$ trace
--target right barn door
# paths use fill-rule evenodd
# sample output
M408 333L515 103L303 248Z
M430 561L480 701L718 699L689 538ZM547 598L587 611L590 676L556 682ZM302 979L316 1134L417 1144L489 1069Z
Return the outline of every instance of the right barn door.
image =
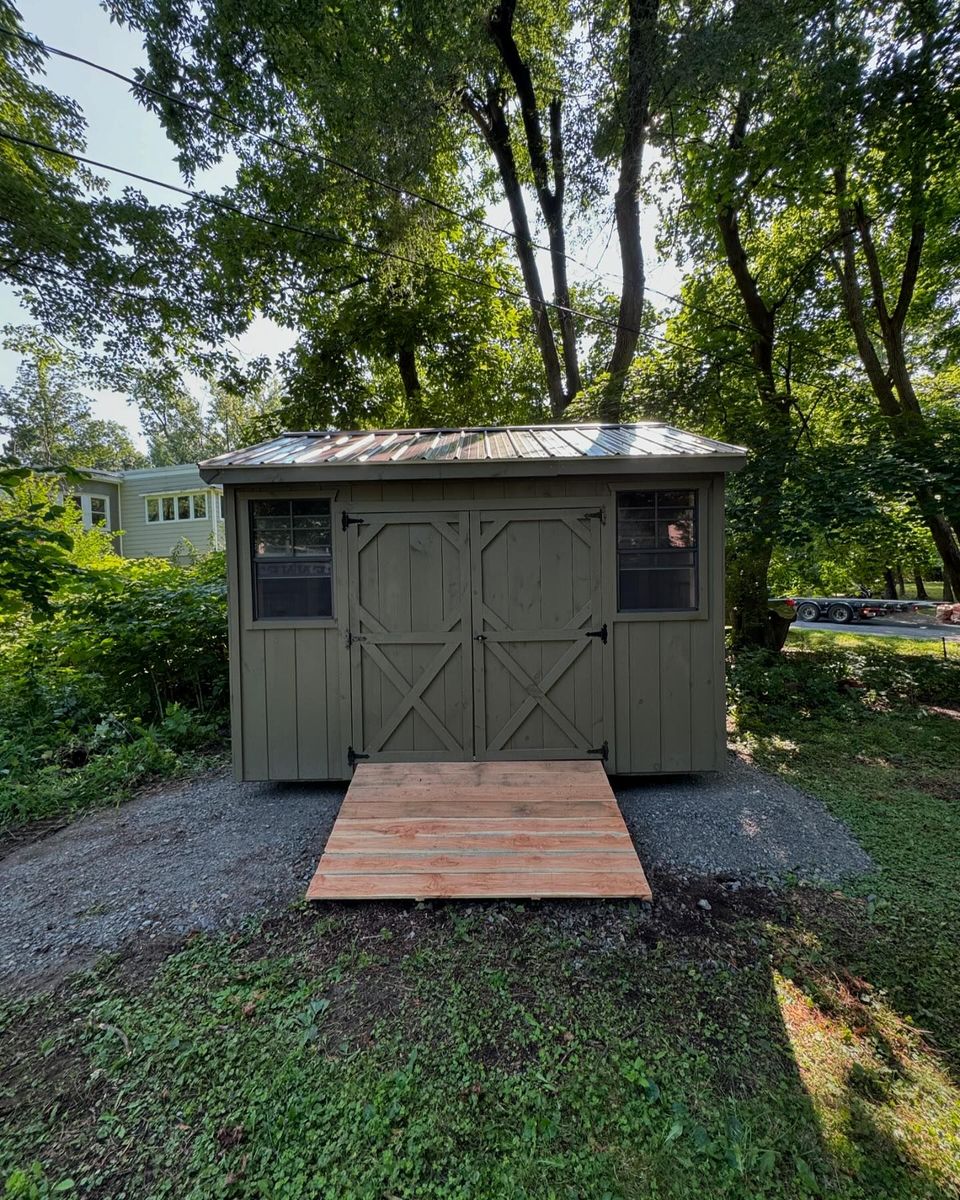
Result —
M600 512L572 508L482 511L471 513L471 577L473 594L475 755L479 759L580 758L601 757L604 753L602 672L607 629L601 624Z

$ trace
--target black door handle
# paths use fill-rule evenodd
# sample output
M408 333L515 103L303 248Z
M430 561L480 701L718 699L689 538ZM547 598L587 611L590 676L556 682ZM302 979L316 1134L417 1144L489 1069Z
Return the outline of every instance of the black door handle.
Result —
M475 635L474 640L481 642L487 640L487 635L483 633L479 633Z

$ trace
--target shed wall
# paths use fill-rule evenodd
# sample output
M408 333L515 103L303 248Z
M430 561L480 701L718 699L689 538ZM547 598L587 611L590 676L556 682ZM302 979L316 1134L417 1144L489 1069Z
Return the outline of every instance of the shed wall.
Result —
M361 506L437 511L497 506L535 507L537 499L570 497L576 503L597 504L606 510L601 555L603 617L611 633L603 652L604 728L609 747L608 769L611 773L634 774L721 770L725 761L723 612L723 476L625 476L365 482L326 488L316 485L225 486L230 584L230 632L234 770L238 778L248 780L339 779L348 777L347 747L353 744L350 665L346 641L348 542L340 522L342 511ZM700 493L701 610L696 613L616 613L616 491L652 485L696 485ZM334 619L308 622L254 622L252 614L247 499L269 495L318 495L331 497L333 521Z

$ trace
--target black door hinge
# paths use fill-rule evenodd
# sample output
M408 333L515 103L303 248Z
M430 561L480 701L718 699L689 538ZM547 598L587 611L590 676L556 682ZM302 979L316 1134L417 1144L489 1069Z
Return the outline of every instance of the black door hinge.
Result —
M608 628L605 622L600 629L586 632L585 636L590 637L598 637L604 645L608 640Z
M366 640L365 635L353 634L349 628L346 632L346 647L349 649L354 642L362 642Z
M359 760L368 759L371 755L364 753L360 753L354 750L354 749L351 745L348 749L347 754L348 764L351 768L354 767Z
M604 511L601 507L601 509L594 510L584 513L581 518L583 520L589 520L596 519L602 522L604 521Z
M361 518L353 517L349 516L347 512L343 509L341 517L342 530L346 532L351 524L356 525L363 525L367 523Z
M601 759L605 762L608 760L609 754L608 740L605 740L600 747L588 749L587 753L599 755Z

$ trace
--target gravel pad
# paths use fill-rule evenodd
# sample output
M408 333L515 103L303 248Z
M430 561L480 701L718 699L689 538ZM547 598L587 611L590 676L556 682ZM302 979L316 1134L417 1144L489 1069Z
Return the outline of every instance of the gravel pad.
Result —
M148 958L161 956L191 931L231 928L252 914L302 898L346 790L342 785L237 784L224 773L213 773L161 787L117 808L91 813L46 836L19 846L0 861L0 991L23 992L50 985L71 971L89 967L104 953L119 951ZM687 874L770 882L792 871L806 879L832 883L872 868L870 860L843 825L816 800L734 758L727 775L663 778L616 787L620 804L644 866Z
M644 866L677 870L686 873L770 882L792 873L809 882L832 883L872 870L872 861L842 822L830 814L821 801L731 755L727 772L722 775L681 776L653 779L616 788L618 800Z
M252 913L300 899L316 865L346 788L334 785L238 784L221 772L157 789L121 806L86 815L56 832L17 849L0 861L0 987L4 991L36 988L93 963L100 955L139 944L176 941L191 931L230 927Z

